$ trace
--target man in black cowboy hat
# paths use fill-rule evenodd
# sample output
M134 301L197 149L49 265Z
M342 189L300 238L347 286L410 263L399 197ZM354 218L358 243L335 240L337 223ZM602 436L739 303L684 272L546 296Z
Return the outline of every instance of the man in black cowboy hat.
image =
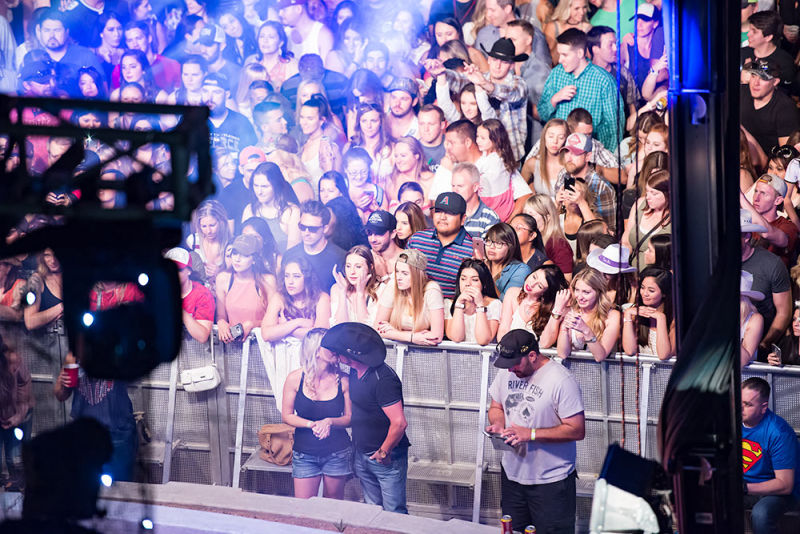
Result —
M360 323L341 323L328 330L321 342L322 346L339 355L342 362L350 366L350 396L352 403L352 437L355 448L355 472L360 481L366 503L382 505L383 510L407 514L406 497L406 486L409 442L405 432L407 424L403 409L402 383L392 368L385 364L386 348L379 334L370 327Z
M521 531L529 524L535 525L540 532L572 534L575 530L576 495L575 491L576 469L576 442L585 437L585 419L581 391L573 374L560 364L539 353L536 336L527 330L515 329L503 336L497 347L495 365L499 370L489 390L492 399L488 415L487 432L500 435L515 450L504 450L501 463L501 512L511 516L513 530Z
M520 161L524 156L524 145L527 133L526 111L527 103L527 86L524 80L513 72L514 63L528 60L528 54L516 54L514 44L510 39L501 38L494 42L491 50L482 49L488 54L489 72L482 74L475 65L467 64L463 74L445 68L440 60L428 60L425 64L426 68L432 75L437 77L437 84L441 83L457 94L467 83L474 83L476 90L476 99L479 92L484 92L499 103L494 113L482 113L482 119L497 118L502 122L508 133L515 159Z

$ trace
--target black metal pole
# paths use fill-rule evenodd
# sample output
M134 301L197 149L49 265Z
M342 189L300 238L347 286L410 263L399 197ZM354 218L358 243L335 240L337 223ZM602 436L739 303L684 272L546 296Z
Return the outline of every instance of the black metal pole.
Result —
M664 14L668 33L666 39L671 44L670 117L670 160L672 179L671 195L678 359L665 394L659 426L659 438L662 460L673 480L679 532L735 534L743 531L742 499L738 289L741 262L738 195L739 97L738 69L740 24L738 11L732 3L712 0L664 0Z

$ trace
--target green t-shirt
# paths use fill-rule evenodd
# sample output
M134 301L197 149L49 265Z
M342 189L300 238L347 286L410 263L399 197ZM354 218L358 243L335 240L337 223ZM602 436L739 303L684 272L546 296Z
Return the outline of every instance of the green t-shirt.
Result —
M618 34L619 39L629 33L633 33L635 29L635 20L628 20L636 13L636 4L635 0L622 0L620 3L621 12L620 13L620 31ZM589 22L594 26L607 26L617 31L617 15L616 11L607 11L600 9L595 14Z

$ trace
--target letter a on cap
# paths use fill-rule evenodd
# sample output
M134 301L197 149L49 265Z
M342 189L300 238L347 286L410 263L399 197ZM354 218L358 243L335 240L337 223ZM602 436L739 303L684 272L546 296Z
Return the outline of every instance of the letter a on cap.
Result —
M444 205L449 205L449 196L446 196L442 199L441 204Z

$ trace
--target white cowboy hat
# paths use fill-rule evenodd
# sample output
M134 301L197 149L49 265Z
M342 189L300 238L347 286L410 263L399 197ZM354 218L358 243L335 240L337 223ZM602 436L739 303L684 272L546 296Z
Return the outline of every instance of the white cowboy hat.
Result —
M762 292L758 291L752 290L753 280L753 275L746 271L741 271L740 286L740 292L741 296L745 296L753 300L759 301L764 300L765 296Z
M610 245L604 249L596 249L591 251L588 255L586 261L587 265L605 274L614 274L635 272L636 268L631 266L629 262L630 250L615 243Z
M762 233L767 232L767 229L763 226L752 222L752 214L749 210L745 209L740 209L740 224L742 233Z

